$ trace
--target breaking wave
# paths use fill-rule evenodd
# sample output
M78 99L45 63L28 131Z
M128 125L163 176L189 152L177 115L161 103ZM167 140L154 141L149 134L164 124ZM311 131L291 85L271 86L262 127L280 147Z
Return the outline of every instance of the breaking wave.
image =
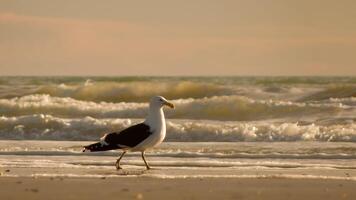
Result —
M316 124L303 125L296 123L275 123L231 122L191 121L170 120L167 124L167 141L192 142L227 142L250 141L333 141L356 142L356 124L352 123L341 125L314 125ZM88 117L77 119L66 119L50 116L52 115L29 115L31 116L11 117L0 117L0 139L28 139L51 140L97 140L105 133L113 131L118 131L142 120L118 119L97 119Z
M172 100L176 105L177 109L173 111L168 109L166 111L167 117L177 119L197 119L238 121L251 120L261 120L279 118L288 118L304 116L312 117L315 115L332 114L336 114L340 115L344 112L352 112L355 108L353 105L345 104L341 101L332 100L323 104L315 103L301 103L288 101L268 100L255 100L241 96L214 96L216 97L197 99L184 99ZM69 118L74 118L90 116L96 118L141 118L146 115L148 103L110 103L102 102L98 103L85 101L81 101L69 98L52 97L48 95L30 95L24 97L8 99L0 99L0 115L9 116L17 116L37 114L46 114ZM353 101L356 99L349 99L346 101Z
M169 99L188 98L197 98L208 97L218 95L226 95L233 94L233 90L227 86L205 83L199 83L190 81L172 82L136 82L116 83L118 82L102 82L94 83L88 80L84 84L78 85L68 85L64 84L56 85L43 86L33 93L36 94L48 94L57 97L70 97L79 100L101 102L99 101L112 102L145 102L153 96L158 94L164 96Z
M176 106L175 110L165 109L165 114L168 119L168 141L302 141L310 140L315 141L355 141L356 85L356 77L0 77L0 138L7 139L92 140L96 139L107 132L120 130L137 122L147 115L148 100L154 95L159 94L173 101Z
M206 97L238 95L256 99L267 99L271 98L275 99L307 101L324 100L331 98L341 98L356 97L355 77L327 77L323 78L313 77L91 77L90 79L85 77L14 77L8 78L4 77L0 77L0 98L4 98L8 99L16 97L20 97L39 94L43 95L47 94L54 97L67 97L78 100L98 102L145 102L153 96L158 94L164 96L169 99L180 99L193 98L197 99Z
M356 98L356 86L354 85L338 85L340 86L335 86L329 87L323 90L310 95L301 99L303 101L317 101L330 99L347 98Z

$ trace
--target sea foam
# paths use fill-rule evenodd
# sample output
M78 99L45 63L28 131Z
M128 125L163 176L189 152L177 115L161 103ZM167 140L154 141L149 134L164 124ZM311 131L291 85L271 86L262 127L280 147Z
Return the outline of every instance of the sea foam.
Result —
M177 105L174 111L170 110L166 110L166 116L170 118L181 119L197 119L220 120L263 120L277 118L285 118L305 116L311 117L326 114L336 114L340 115L352 112L356 109L354 105L349 103L345 104L341 101L338 102L334 99L328 102L320 103L297 102L274 100L257 100L242 96L215 96L210 98L192 99L194 98L171 100ZM70 118L91 116L97 118L141 118L146 115L148 103L127 103L123 102L119 103L95 102L82 101L69 98L53 97L49 95L30 95L24 97L8 99L0 99L0 114L6 116L18 116L34 114L42 114L44 113L52 115ZM352 101L356 100L352 98L347 101Z
M217 142L264 141L343 141L352 142L356 141L356 124L352 123L340 125L339 124L329 125L323 125L309 124L305 125L296 123L272 123L250 122L228 122L192 120L188 121L184 120L169 120L167 124L167 141L181 141L187 142L191 141L202 142L212 141ZM137 119L99 119L88 117L72 119L55 117L50 115L38 114L40 115L33 115L17 117L0 117L0 139L35 139L66 140L96 140L106 133L115 131L119 131L143 120Z

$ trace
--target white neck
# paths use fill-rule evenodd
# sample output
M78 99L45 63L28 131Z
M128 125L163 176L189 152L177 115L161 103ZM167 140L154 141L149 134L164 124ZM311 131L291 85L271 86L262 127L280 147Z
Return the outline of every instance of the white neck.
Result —
M165 130L165 120L164 113L162 107L156 107L154 106L149 108L149 113L144 123L148 125L153 129L155 129L152 131L159 131L163 129L164 128Z

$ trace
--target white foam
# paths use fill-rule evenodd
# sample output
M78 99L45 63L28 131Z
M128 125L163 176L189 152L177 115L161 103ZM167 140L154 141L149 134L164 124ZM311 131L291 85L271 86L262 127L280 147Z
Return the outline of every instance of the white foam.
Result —
M178 99L173 101L176 105L175 111L167 110L165 115L170 118L193 119L226 120L255 120L279 118L287 118L304 116L313 117L316 113L317 115L328 114L336 114L339 116L344 112L355 112L355 106L342 104L341 102L311 103L274 100L256 100L242 96L215 96L215 97L196 99L191 98L185 99ZM97 118L143 118L147 112L148 103L108 103L102 102L98 103L85 101L81 101L70 98L53 97L48 95L31 95L23 97L10 99L0 99L0 113L6 114L6 116L17 116L33 114L41 114L43 113L70 118L90 116Z
M0 99L0 104L1 112L6 114L8 116L18 116L32 114L42 114L40 113L54 114L59 116L80 117L90 116L103 117L114 117L127 116L125 117L143 116L146 114L146 110L147 104L143 103L109 103L103 102L97 103L93 102L81 101L70 98L51 97L50 95L30 95L19 98L7 99Z
M174 141L187 142L191 141L200 142L207 142L211 141L218 142L261 141L340 141L351 142L356 141L356 124L352 122L346 124L324 125L291 123L237 122L228 122L192 120L188 121L174 120L168 120L166 141ZM72 140L97 140L105 134L114 131L119 131L143 120L119 119L97 119L89 117L74 119L59 118L49 115L33 115L17 117L0 117L0 138L5 139L29 139Z

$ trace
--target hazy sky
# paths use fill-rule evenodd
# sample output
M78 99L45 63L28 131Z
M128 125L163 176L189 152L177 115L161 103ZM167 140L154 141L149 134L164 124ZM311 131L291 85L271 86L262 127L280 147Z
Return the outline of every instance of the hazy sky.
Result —
M130 1L108 0L103 1L93 0L60 0L56 1L42 0L0 0L0 75L111 75L115 76L126 75L356 75L356 1L352 0L195 0L188 1L180 0L134 0Z

